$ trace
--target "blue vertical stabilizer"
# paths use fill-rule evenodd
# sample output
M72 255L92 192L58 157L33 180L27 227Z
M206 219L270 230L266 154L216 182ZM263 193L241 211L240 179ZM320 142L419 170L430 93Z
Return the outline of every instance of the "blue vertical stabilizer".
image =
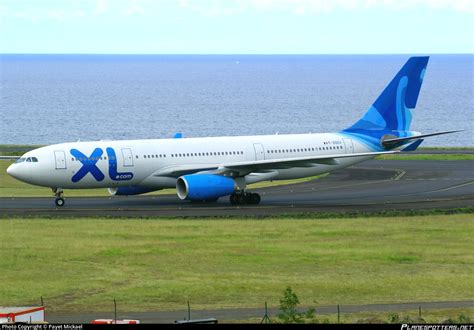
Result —
M342 133L348 133L365 141L378 149L380 148L380 141L384 136L401 137L411 136L410 127L412 119L412 110L415 108L425 72L429 58L427 55L422 57L411 57L378 97L363 117L350 127L342 131Z

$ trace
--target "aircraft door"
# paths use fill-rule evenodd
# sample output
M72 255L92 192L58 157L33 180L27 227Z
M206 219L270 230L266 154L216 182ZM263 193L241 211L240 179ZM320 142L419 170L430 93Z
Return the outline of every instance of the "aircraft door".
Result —
M263 145L259 143L254 143L253 146L254 146L255 154L255 160L263 160L265 159L265 155Z
M65 152L63 151L54 151L55 159L55 169L66 169L66 161Z
M134 166L133 159L133 154L131 149L129 148L122 148L121 150L123 158L123 166L126 167L132 167Z
M343 138L343 140L345 147L346 154L354 153L354 148L353 144L352 139L348 138Z

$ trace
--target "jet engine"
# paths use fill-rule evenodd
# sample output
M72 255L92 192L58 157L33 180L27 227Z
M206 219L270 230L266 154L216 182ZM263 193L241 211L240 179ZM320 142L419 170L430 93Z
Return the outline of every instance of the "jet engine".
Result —
M193 174L189 175L185 175L178 178L176 185L177 195L181 200L202 201L212 201L216 200L220 197L234 193L237 187L236 182L231 178L218 175L208 174Z

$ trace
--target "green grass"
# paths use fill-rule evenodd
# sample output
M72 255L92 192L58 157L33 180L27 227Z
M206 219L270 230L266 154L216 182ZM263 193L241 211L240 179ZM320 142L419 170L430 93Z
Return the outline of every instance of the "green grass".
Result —
M24 145L4 144L0 144L0 156L20 156L29 151L38 148L43 146L41 145Z
M396 154L392 155L385 155L376 157L377 160L423 160L444 161L451 161L470 160L474 160L474 154Z
M266 300L270 307L277 307L285 286L291 286L304 306L425 301L474 300L472 277L474 270L474 241L472 237L474 226L472 214L441 216L315 220L310 219L222 220L150 220L92 219L50 220L41 219L0 221L0 295L3 305L26 305L37 302L42 295L51 312L110 311L111 302L116 298L122 311L164 310L183 309L188 299L195 309L237 307L261 307Z
M419 150L473 150L474 148L474 146L465 146L463 147L421 147L417 149Z

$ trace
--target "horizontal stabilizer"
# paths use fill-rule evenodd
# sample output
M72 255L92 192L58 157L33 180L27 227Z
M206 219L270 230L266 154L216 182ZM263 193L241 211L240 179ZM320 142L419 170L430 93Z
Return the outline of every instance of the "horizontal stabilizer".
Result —
M400 151L405 152L415 151L421 144L424 140L423 139L419 139L406 147Z
M403 142L420 139L421 138L440 135L454 133L464 131L462 130L456 130L452 131L446 131L419 135L407 137L396 138L392 138L386 139L382 141L382 145L387 148L395 147L395 146L399 145Z

